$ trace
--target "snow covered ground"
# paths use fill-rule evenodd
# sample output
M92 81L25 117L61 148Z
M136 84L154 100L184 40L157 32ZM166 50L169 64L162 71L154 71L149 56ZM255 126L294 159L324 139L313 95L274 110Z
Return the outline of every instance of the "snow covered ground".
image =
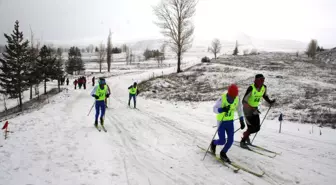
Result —
M212 127L216 124L215 114L211 111L214 101L198 103L169 102L165 100L155 100L138 97L137 109L127 107L128 93L127 87L135 80L141 81L154 74L175 72L174 66L162 69L134 70L117 74L107 79L112 92L105 118L105 126L108 132L98 132L93 126L94 109L88 117L87 115L94 101L89 95L92 85L85 90L76 90L72 88L50 98L50 102L41 109L9 120L9 139L0 138L0 185L30 184L38 185L55 184L69 185L78 184L83 185L126 184L130 185L137 184L222 184L226 185L271 184L303 184L310 185L323 184L327 185L332 184L336 181L336 146L335 129L323 128L284 121L282 133L278 133L279 122L266 119L259 134L256 138L254 144L282 153L275 158L271 158L254 153L233 145L228 155L232 160L258 172L262 170L267 173L261 178L252 175L241 170L236 174L221 164L209 155L202 161L204 154L196 145L207 147L217 128ZM239 131L235 136L235 140L239 140L243 132ZM198 58L190 64L199 62ZM234 123L237 128L240 123Z

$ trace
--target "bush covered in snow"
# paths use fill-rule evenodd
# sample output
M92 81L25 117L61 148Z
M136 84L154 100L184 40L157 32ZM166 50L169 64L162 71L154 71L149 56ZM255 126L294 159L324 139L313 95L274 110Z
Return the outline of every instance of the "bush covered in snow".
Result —
M210 58L206 56L202 58L201 61L203 63L210 63Z

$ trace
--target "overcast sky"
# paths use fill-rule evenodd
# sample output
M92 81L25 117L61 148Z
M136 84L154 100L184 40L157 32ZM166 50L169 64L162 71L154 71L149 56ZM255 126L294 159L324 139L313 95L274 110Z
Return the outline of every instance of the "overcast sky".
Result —
M142 39L153 39L162 38L159 30L153 23L155 17L152 10L152 6L157 4L161 0L0 0L0 33L9 33L13 28L15 20L19 20L21 29L28 38L30 25L33 29L36 38L57 43L82 44L96 43L107 38L109 27L113 33L113 41L118 42L130 41ZM286 39L307 42L312 38L318 39L320 44L328 46L336 46L336 37L331 33L336 33L336 0L199 0L194 20L195 26L195 40L209 40L216 37L225 40L234 40L240 33L263 39ZM0 35L0 44L6 43L4 37Z

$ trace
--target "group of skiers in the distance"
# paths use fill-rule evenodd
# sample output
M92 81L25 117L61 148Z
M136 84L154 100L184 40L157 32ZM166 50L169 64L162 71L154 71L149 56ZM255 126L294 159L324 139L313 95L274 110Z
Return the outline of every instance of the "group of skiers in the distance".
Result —
M98 85L93 88L95 89L92 90L90 95L95 98L95 108L96 112L95 113L95 117L94 126L97 127L98 125L98 118L100 118L101 127L102 126L104 126L104 117L107 106L107 99L110 97L111 91L107 83L106 82L105 78L101 77L98 81ZM128 106L130 106L131 99L133 99L133 104L135 109L136 107L136 97L139 93L136 82L134 82L129 88L128 86L129 93L129 97ZM94 86L95 77L92 78L93 86Z
M234 141L234 112L237 111L239 116L240 124L240 128L242 131L245 127L245 120L247 125L247 130L243 134L240 144L240 147L248 149L248 145L252 145L249 138L250 134L257 133L260 129L260 120L258 107L262 98L268 102L271 107L275 103L275 99L271 100L267 94L267 88L264 84L265 77L261 74L257 74L255 77L254 83L249 86L242 100L243 110L242 114L241 104L238 95L239 93L237 85L233 84L228 87L228 91L221 96L216 102L213 108L213 110L217 115L218 134L219 138L218 140L212 140L210 146L210 151L214 154L216 154L216 145L224 145L224 147L220 153L220 158L225 162L231 163L230 159L228 158L227 153ZM227 141L225 136L225 132L227 136Z
M77 89L77 84L80 90L83 85L84 90L85 88L86 90L86 85L87 81L85 76L82 76L77 79L75 79L73 83L74 83L74 89Z

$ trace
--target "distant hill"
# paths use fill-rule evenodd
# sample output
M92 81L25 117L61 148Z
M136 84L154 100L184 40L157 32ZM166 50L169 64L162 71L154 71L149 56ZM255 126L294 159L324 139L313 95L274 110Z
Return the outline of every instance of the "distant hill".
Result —
M324 62L328 64L335 64L336 66L336 47L334 48L320 52L316 55L316 59L319 61Z

